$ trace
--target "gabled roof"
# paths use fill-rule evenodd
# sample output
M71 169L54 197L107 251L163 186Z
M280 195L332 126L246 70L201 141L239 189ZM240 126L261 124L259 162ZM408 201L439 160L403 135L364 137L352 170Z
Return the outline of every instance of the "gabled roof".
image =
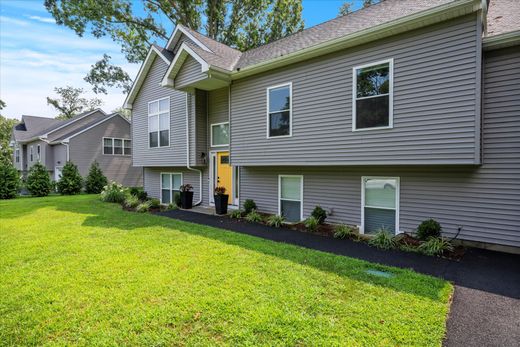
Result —
M99 117L91 120L91 121L74 130L64 134L57 138L52 140L50 143L55 144L63 142L68 142L72 138L101 124L108 120L109 120L115 117L120 117L130 124L129 120L117 112L100 118Z

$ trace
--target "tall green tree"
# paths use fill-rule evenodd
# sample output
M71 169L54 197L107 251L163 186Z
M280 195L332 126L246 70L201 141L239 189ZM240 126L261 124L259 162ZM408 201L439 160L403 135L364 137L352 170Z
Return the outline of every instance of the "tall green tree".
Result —
M13 126L19 121L15 119L10 119L0 114L0 165L5 164L12 164L12 159L13 153L12 148L9 146L11 138ZM0 99L0 111L6 107L6 103Z
M180 24L201 32L218 41L241 50L250 49L304 29L301 0L105 0L101 1L87 0L45 0L44 4L49 13L55 18L57 24L67 26L81 36L88 32L99 38L107 36L120 45L129 63L142 63L151 43L167 41L170 34L163 23L169 21L175 25ZM111 64L109 56L105 56L94 65L85 79L94 86L94 92L107 93L106 87L121 87L128 90L129 76L121 69ZM145 11L135 11L139 7Z
M339 16L342 16L348 14L352 12L352 8L354 5L354 1L352 0L348 0L350 1L346 1L340 6L339 11ZM380 2L382 0L363 0L362 3L362 8L366 8L372 5Z
M29 172L26 183L27 188L31 195L40 197L42 196L46 196L50 193L52 189L52 185L49 173L44 165L38 162L32 166Z
M82 112L92 110L102 105L103 101L97 98L88 99L82 96L85 91L81 88L75 88L71 86L64 87L57 87L53 90L58 94L58 98L53 98L47 97L47 104L52 105L60 114L55 118L64 120L72 118L75 115Z

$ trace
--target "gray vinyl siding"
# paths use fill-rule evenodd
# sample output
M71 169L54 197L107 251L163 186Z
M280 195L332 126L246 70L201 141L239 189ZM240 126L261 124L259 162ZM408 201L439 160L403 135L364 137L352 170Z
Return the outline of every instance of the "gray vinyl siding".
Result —
M224 87L226 88L222 88L208 92L208 103L209 107L208 116L208 143L210 147L210 150L214 150L223 151L229 150L229 146L225 146L213 147L211 143L211 124L221 123L225 122L229 122L229 91L228 87Z
M54 145L51 147L53 152L53 162L52 166L54 171L55 166L56 167L63 167L65 164L67 160L67 148L65 145L59 144L58 145Z
M144 188L150 197L156 198L160 199L160 173L182 173L183 177L183 184L192 184L194 193L193 202L195 203L199 200L200 196L200 187L199 174L198 172L189 170L185 167L145 167L144 170ZM203 184L203 190L204 188L204 182ZM204 202L204 196L203 198L203 204Z
M194 59L190 56L188 56L182 65L175 78L174 83L176 88L181 88L188 85L201 80L207 78L206 74L201 72L201 64Z
M26 144L27 148L27 158L26 156L27 170L29 170L38 162L42 163L46 167L48 171L53 171L53 167L50 165L48 165L48 159L49 159L52 158L52 154L50 154L50 158L48 154L50 151L49 146L47 143L40 140L35 140L37 141L30 142ZM33 161L30 160L30 151L31 145L33 148ZM37 149L38 144L40 147L40 158L38 161Z
M53 141L73 132L74 130L79 129L87 124L92 122L97 119L101 120L103 118L107 116L102 113L103 112L98 111L75 121L64 127L49 134L47 140L49 141Z
M175 90L171 88L161 87L160 82L166 72L167 66L165 62L160 58L156 57L140 90L133 104L132 115L133 162L134 166L162 166L166 165L179 166L186 166L186 94ZM162 98L164 97L170 97L170 146L157 148L149 148L148 137L148 102Z
M207 165L208 154L207 129L208 118L207 105L207 92L200 90L195 90L195 126L193 130L192 138L194 142L193 152L194 158L192 162L199 166L203 166Z
M479 98L480 82L480 24L475 15L471 15L354 48L324 56L236 81L232 83L231 130L232 164L243 166L280 165L337 165L420 164L474 164L479 162L479 141L478 120L480 116ZM352 131L352 71L354 67L393 58L394 64L393 129ZM266 87L292 82L293 97L292 122L292 137L266 139Z
M142 186L142 169L138 167L132 167L132 156L114 155L103 155L103 137L130 139L130 127L129 123L120 117L116 116L70 139L69 148L70 159L78 168L81 176L86 177L93 162L97 161L102 171L109 181L115 181L126 186Z

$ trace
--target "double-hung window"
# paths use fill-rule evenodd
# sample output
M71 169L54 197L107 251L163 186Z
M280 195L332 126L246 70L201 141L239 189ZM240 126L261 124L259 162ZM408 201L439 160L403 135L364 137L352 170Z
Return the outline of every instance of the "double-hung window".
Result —
M30 161L33 162L33 146L30 146Z
M150 148L169 146L170 132L170 99L169 97L153 101L148 103L148 122L149 144Z
M113 139L114 153L114 155L122 155L123 153L123 140L121 139Z
M131 140L127 139L123 139L124 147L124 155L131 155Z
M37 160L40 161L41 159L41 147L38 143L37 148Z
M15 162L18 163L20 162L20 149L17 148L15 151Z
M104 137L103 140L103 155L131 155L131 139L114 138Z
M375 233L382 229L386 230L392 233L398 232L399 208L399 178L381 177L362 177L362 231L367 234Z
M299 175L280 175L278 184L279 200L279 214L283 216L288 222L297 222L303 220L303 176Z
M267 88L267 106L268 110L267 129L267 138L286 136L292 136L292 83L281 85Z
M361 130L381 128L391 128L393 125L393 59L385 61L353 68L353 130Z
M113 155L113 138L104 138L103 141L103 154L108 155Z
M175 195L180 193L180 187L182 184L182 173L161 173L161 203L165 204L169 204L175 202Z
M223 123L211 124L211 146L214 147L225 146L229 145L229 124L230 123L227 122Z

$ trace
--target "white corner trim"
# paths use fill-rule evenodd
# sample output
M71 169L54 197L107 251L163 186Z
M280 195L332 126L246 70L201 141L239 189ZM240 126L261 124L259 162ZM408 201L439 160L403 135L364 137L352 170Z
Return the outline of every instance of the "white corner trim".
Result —
M168 86L173 87L173 81L185 60L188 54L195 59L201 66L201 73L204 73L210 70L210 65L187 45L186 43L182 43L181 46L176 54L174 59L167 70L161 82L161 86L165 87Z
M179 24L178 24L175 29L167 43L166 48L170 50L173 48L180 38L182 34L186 35L189 39L195 43L202 49L208 52L212 52L210 49L199 40L192 35L189 31L185 29L183 25Z

